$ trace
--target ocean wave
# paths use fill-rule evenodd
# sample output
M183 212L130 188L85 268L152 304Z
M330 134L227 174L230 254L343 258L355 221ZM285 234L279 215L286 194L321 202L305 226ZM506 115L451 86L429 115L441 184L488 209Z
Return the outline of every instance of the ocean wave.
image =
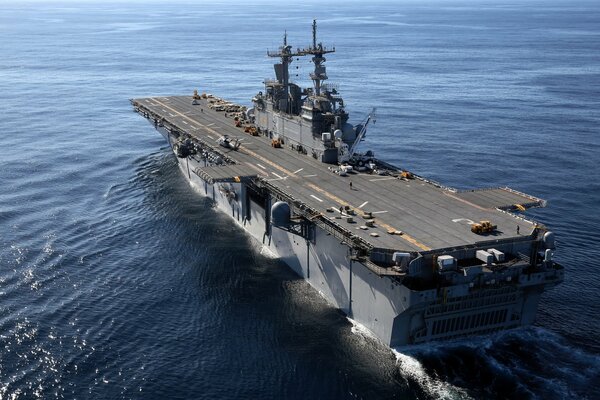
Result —
M594 387L600 377L600 356L587 353L571 345L559 335L538 327L532 327L501 332L492 336L467 338L450 342L432 343L396 349L401 371L417 382L427 391L440 389L443 393L456 387L458 391L452 395L467 395L475 397L550 399L579 398L583 399L592 398L594 394ZM450 388L440 385L437 378L453 386Z

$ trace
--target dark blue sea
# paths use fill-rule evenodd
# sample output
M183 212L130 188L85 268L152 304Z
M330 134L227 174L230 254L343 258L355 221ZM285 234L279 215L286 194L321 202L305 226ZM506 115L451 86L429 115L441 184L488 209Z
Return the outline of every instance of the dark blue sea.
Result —
M324 1L225 1L180 3L24 2L5 0L0 5L0 399L484 399L600 399L600 3L592 1ZM337 48L327 59L329 81L337 83L355 124L374 106L379 116L362 145L383 159L455 188L508 186L548 200L548 208L527 213L558 233L556 259L566 267L566 282L543 295L535 326L482 337L390 350L330 306L309 285L264 251L187 184L163 138L129 106L129 98L206 91L246 105L273 71L265 50L278 47L285 31L294 47L310 44L312 18L318 18L320 40ZM294 62L296 81L308 85L309 59Z

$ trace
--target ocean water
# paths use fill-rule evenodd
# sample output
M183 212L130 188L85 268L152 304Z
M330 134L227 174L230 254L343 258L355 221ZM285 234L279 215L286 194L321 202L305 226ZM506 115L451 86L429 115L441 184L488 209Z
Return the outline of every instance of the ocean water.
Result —
M205 2L162 5L158 3L22 2L7 0L0 7L0 399L60 398L155 399L439 399L499 398L542 399L600 398L600 286L597 274L600 264L600 5L596 2L543 1L309 2ZM330 306L306 283L269 255L187 184L161 136L129 106L128 98L191 93L194 87L246 105L273 71L265 50L277 48L286 29L293 46L309 44L312 18L318 18L320 39L338 50L327 58L328 76L339 86L355 124L374 106L379 117L362 146L373 149L379 157L450 186L462 188L506 185L548 200L550 207L528 213L558 234L557 260L566 267L565 283L544 294L535 326L488 336L390 350ZM308 60L294 61L298 82L307 84Z

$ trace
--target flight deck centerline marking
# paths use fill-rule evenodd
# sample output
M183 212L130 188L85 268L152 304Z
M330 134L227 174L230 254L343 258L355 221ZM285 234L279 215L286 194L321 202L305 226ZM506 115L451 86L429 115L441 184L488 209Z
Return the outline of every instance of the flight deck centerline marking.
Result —
M295 171L294 170L294 174L296 174L302 171L304 168L301 168Z
M280 179L284 179L284 177L274 172L271 172L271 173Z
M318 201L321 202L322 202L324 201L316 196L312 195L309 195Z
M312 174L308 175L304 175L305 178L314 177L318 175L316 174Z
M389 212L386 210L382 210L384 211L379 211L371 212L371 214L380 214Z
M263 165L256 163L256 165L264 170L266 170L266 166L265 168Z
M359 206L358 207L359 209L363 209L361 208L368 204L368 201L366 201Z

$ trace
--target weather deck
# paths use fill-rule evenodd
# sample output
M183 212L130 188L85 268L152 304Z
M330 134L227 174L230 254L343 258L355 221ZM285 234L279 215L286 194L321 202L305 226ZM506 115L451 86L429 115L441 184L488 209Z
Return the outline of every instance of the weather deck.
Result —
M518 240L533 234L535 223L495 208L510 209L517 204L527 207L545 205L544 201L506 188L460 192L436 184L421 178L407 180L392 176L382 176L366 173L354 173L344 177L338 175L329 170L332 166L288 148L272 148L269 139L263 136L253 137L234 125L234 121L221 112L210 109L206 100L200 100L197 105L193 105L191 96L157 97L132 100L133 105L139 109L148 111L188 134L215 146L238 164L230 171L221 168L231 168L233 166L201 168L206 177L214 177L222 181L231 173L242 173L249 177L257 176L327 217L374 247L402 251L426 251L445 248L459 248L493 240ZM470 223L486 219L498 226L493 235L479 235L471 232ZM223 134L242 139L242 145L237 151L224 149L215 143ZM340 213L339 208L347 205L357 211L353 222L348 222L345 213ZM363 212L371 212L375 225L364 230L365 220L359 215ZM390 230L401 234L389 234ZM517 225L521 231L517 235Z

